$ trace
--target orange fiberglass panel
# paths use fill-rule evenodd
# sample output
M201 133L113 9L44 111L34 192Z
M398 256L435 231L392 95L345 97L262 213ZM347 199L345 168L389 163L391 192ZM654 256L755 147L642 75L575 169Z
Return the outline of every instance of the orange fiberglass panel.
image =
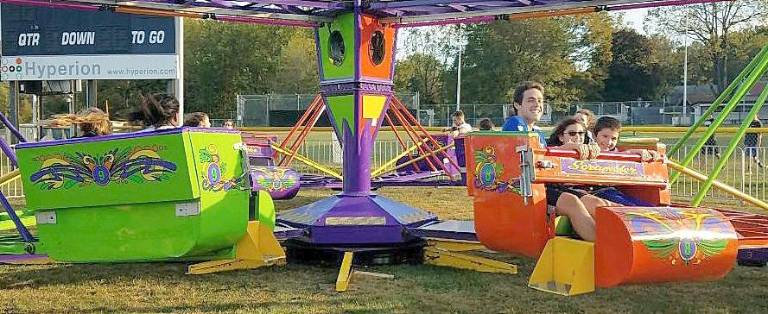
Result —
M390 25L385 26L380 24L374 17L368 16L361 16L361 34L360 61L361 77L383 81L392 81L392 63L394 59L394 47L396 30Z
M603 153L595 160L577 160L577 153L573 150L546 149L535 151L535 162L536 174L535 183L572 183L602 185L627 185L649 187L655 187L659 189L666 189L668 178L667 168L663 161L645 162L640 162L640 157L632 154L618 153Z
M712 280L723 278L735 264L738 246L737 234L725 216L715 210L704 208L666 207L603 207L596 210L597 237L595 243L595 266L596 286L601 287L609 287L629 283Z
M480 242L492 250L514 253L532 257L539 256L547 241L553 237L553 218L547 215L546 195L543 183L532 185L531 195L526 203L522 194L520 183L521 174L520 155L516 150L517 147L539 147L537 136L533 133L511 132L470 134L465 141L467 162L467 184L473 188L475 229Z

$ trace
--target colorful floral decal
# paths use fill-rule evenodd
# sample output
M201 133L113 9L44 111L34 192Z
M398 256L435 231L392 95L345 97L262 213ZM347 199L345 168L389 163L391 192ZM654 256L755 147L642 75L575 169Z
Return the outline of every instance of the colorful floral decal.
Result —
M475 187L484 190L502 192L509 191L521 194L519 177L509 182L501 180L500 179L504 171L503 166L499 163L496 162L495 148L491 146L487 146L482 149L474 152L475 162L475 170L474 183Z
M226 179L222 178L227 171L227 163L221 162L216 145L211 144L206 148L200 149L200 162L206 166L202 176L204 190L216 192L221 191L227 191L233 189L240 188L242 183L245 178L245 175L235 178Z
M140 183L165 180L175 173L177 167L174 163L161 159L158 153L163 147L153 146L151 147L136 147L113 150L101 156L95 156L84 153L47 155L36 158L42 162L41 168L30 176L30 180L35 184L39 184L41 189L50 190L63 188L68 189L78 185L82 186L93 184L99 186L106 186L113 182L122 183Z
M270 192L280 192L285 191L295 186L299 179L297 175L293 172L289 172L290 169L284 168L253 167L252 167L251 168L254 180L260 187Z
M629 211L625 212L633 232L648 240L641 241L653 255L660 259L668 259L672 265L695 265L710 257L717 255L726 249L730 238L735 238L733 230L728 222L704 209L685 209L665 208L646 212L635 212Z

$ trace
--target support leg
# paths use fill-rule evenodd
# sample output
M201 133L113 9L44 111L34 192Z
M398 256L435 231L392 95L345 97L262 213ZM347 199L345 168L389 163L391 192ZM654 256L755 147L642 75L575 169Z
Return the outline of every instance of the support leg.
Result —
M343 258L339 271L336 283L336 292L343 292L347 291L353 273L352 268L352 264L354 253L352 252L345 252Z

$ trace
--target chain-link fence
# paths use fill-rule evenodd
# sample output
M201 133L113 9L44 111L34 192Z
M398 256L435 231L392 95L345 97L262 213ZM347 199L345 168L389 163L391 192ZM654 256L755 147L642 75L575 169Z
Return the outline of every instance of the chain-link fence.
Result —
M241 127L292 126L296 123L317 95L315 94L295 94L291 95L279 94L269 94L267 95L238 95L236 102L237 113L236 124ZM419 114L419 98L418 93L396 93L396 97L408 108ZM329 125L326 118L322 117L317 126L325 126Z
M579 109L583 108L591 110L598 116L612 116L627 124L639 124L643 122L647 124L658 124L671 123L671 116L667 119L659 118L659 112L664 110L663 106L659 107L660 103L640 101L632 102L595 102L562 104L564 103L545 104L544 111L540 124L544 125L556 123L561 120L571 116ZM512 112L511 104L461 104L458 108L464 112L466 122L476 127L481 119L488 118L497 126L501 126L505 120ZM426 110L432 112L434 117L428 126L446 126L452 123L452 113L457 110L456 104L421 104L422 115ZM633 107L638 109L633 117ZM645 110L641 108L652 108Z
M579 109L583 108L591 110L598 116L613 116L626 125L688 125L696 117L698 108L693 107L687 108L687 115L682 116L682 106L672 106L660 101L625 101L623 102L582 102L546 104L544 113L540 124L545 125L554 124L572 115ZM316 96L312 94L295 94L293 95L237 95L237 125L242 126L293 126ZM415 114L423 126L447 126L452 124L452 114L457 110L457 104L420 104L418 93L408 94L396 94L402 102ZM509 104L459 104L458 109L464 111L466 122L476 127L481 119L488 118L497 126L501 126L512 111ZM738 123L739 118L738 113L732 113L726 124ZM327 124L325 118L321 117L319 125Z

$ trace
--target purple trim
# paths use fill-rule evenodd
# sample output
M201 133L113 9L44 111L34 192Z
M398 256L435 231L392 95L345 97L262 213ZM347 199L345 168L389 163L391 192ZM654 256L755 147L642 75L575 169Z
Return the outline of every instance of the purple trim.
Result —
M744 265L763 266L768 262L768 248L750 248L748 249L742 249L738 250L737 259L740 265Z
M498 19L494 16L481 16L477 17L458 19L439 20L433 21L419 22L396 24L393 25L396 29L410 27L440 26L441 25L466 24L479 24L492 22Z
M182 10L192 7L219 8L233 10L240 10L245 11L282 14L300 16L325 16L345 9L345 5L339 1L319 1L297 0L273 1L239 1L213 0L205 2L193 1L184 1L180 3L176 0L146 0L142 1L133 1L139 3L143 2L154 3L164 3L175 7L175 10Z
M56 2L45 0L0 0L0 3L12 4L16 5L27 6L32 6L54 8L58 8L78 10L85 11L97 11L101 7L92 5L74 3L62 1L56 1Z
M644 174L642 163L607 160L577 160L570 158L566 158L560 157L560 167L563 174L590 175L626 176L636 177L645 175Z
M724 0L674 0L670 1L628 0L626 4L611 5L610 0L596 6L592 1L574 0L544 0L540 1L492 0L410 0L388 1L366 1L364 5L361 1L355 0L351 5L349 0L303 0L267 1L255 0L235 1L221 0L199 1L157 0L137 0L133 2L135 7L169 11L194 12L194 8L211 8L207 13L199 13L203 17L249 23L307 27L317 27L317 23L307 22L311 20L318 22L325 21L344 13L367 14L381 18L416 17L425 17L422 21L400 26L418 27L416 26L486 22L490 20L476 19L465 19L459 16L463 14L488 17L502 16L515 13L515 9L522 9L534 7L539 11L550 10L557 10L565 5L569 7L594 7L600 10L619 10L699 3L719 2ZM0 2L7 3L86 10L98 10L103 8L106 2L87 1L13 0L0 0ZM265 18L246 16L252 13L276 14ZM233 11L242 11L242 19L227 17ZM229 10L220 19L217 15L217 9ZM149 4L164 3L168 8L158 8ZM439 24L428 24L433 21Z
M344 178L343 183L343 195L350 196L365 196L370 194L370 163L372 148L372 144L367 132L364 131L368 128L360 128L360 119L362 107L362 98L360 93L356 91L353 95L354 99L354 120L351 125L342 126L352 128L343 133L343 174Z
M394 85L392 81L387 79L382 79L365 76L362 76L360 80L361 85L366 84L385 85L390 86L389 90L387 91L391 91L391 86L393 86Z
M319 79L321 83L321 90L322 88L322 83L325 79L322 59L322 46L320 42L320 38L319 33L321 28L319 27L315 27L314 32L316 51L317 63L318 67Z
M21 255L3 254L4 255L0 255L0 263L7 264L23 264L24 261L32 259L45 258L49 257L47 255L25 254Z
M349 82L347 83L321 85L320 89L323 94L330 95L350 94L356 91L360 91L385 95L391 95L393 92L393 88L392 84L384 84L376 82Z
M498 3L500 7L505 3L514 2L518 1L500 1L478 0L465 0L457 1L435 0L408 0L406 1L398 1L378 2L370 4L370 9L375 10L382 10L404 8L420 6L441 5L458 5L473 4L480 5L492 3Z
M10 130L13 135L17 137L17 139L21 142L27 142L27 141L24 137L16 128L7 118L4 114L0 113L0 119L7 129Z
M362 39L361 32L362 26L360 18L360 14L361 14L359 1L355 0L354 15L354 57L354 75L353 80L357 82L361 79L361 72L360 68L362 56L360 52L361 48L361 43Z
M619 5L614 6L608 5L607 10L612 11L616 11L633 9L646 8L652 8L664 6L670 6L685 5L706 3L726 1L731 1L729 0L674 0L670 1L658 1L642 3Z
M16 149L20 149L44 147L48 147L69 144L92 142L97 142L113 140L137 138L159 135L177 134L190 131L208 133L226 133L239 134L240 131L215 128L199 128L183 127L179 128L167 129L151 131L141 131L129 133L114 134L110 135L93 137L76 138L41 142L31 142L21 143L16 146Z
M17 167L18 165L17 157L16 157L15 153L11 148L5 141L5 140L0 138L0 148L3 152L8 158L10 162L13 167Z
M313 22L297 21L284 19L266 18L246 17L240 16L215 15L215 19L222 21L239 23L254 24L266 25L287 26L317 28L319 25Z
M364 244L369 245L399 243L410 241L413 237L405 232L407 227L411 229L437 220L433 214L378 196L352 197L341 195L336 195L305 206L282 212L278 215L278 225L282 224L295 228L305 230L305 237L301 240L315 244L331 244L335 245L350 244Z
M347 77L349 78L333 79L322 81L320 84L322 85L343 84L353 83L354 82L354 78L352 77Z
M258 191L263 190L269 193L273 200L277 200L290 199L296 196L300 188L300 174L293 169L282 167L258 166L256 167L250 167L250 173L252 181L251 186L253 191Z

